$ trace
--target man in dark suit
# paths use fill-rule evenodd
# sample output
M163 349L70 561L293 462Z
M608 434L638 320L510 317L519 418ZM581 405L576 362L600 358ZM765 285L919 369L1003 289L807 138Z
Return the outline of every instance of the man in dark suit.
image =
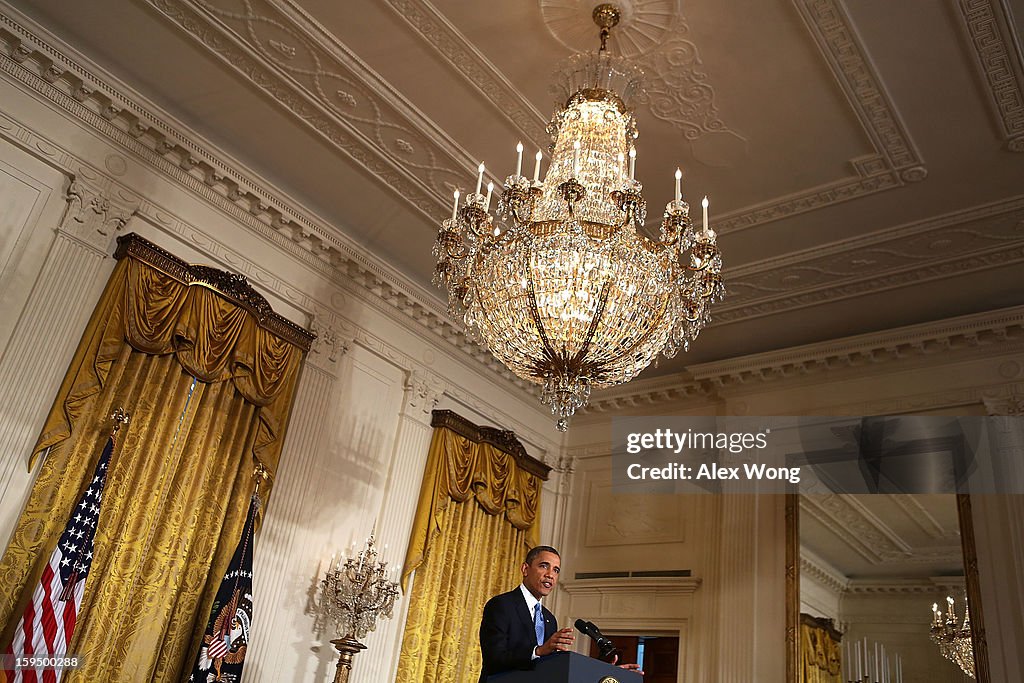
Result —
M557 583L560 572L560 557L556 549L549 546L538 546L529 551L521 568L523 583L512 591L492 597L485 606L480 627L480 639L483 667L479 681L483 683L489 675L507 671L532 668L534 660L557 651L568 651L575 640L572 628L558 630L555 616L541 604Z

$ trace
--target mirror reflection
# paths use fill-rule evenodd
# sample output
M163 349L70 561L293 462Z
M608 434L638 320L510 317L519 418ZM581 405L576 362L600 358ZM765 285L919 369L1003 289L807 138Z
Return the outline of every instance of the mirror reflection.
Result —
M810 683L865 681L892 683L962 683L973 680L955 661L948 646L945 657L931 635L937 619L943 629L950 617L955 630L962 628L965 602L964 562L955 494L883 494L866 495L828 494L801 496L799 506L801 649L800 680ZM954 608L950 614L948 598L953 600Z

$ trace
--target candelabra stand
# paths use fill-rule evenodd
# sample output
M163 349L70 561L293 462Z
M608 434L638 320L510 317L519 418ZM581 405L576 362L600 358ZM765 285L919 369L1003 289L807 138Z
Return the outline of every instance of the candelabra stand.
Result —
M887 653L885 645L878 642L873 643L873 647L869 645L867 638L862 641L845 643L845 655L843 659L843 671L842 680L848 683L903 683L902 666L902 659L899 654Z
M378 554L374 546L374 538L372 533L362 550L348 558L343 557L335 564L333 557L320 586L320 600L318 606L323 616L333 622L340 637L330 641L339 652L339 660L334 683L347 683L355 655L367 647L358 640L375 629L379 618L390 618L398 595L398 583L390 580L386 561L378 561Z

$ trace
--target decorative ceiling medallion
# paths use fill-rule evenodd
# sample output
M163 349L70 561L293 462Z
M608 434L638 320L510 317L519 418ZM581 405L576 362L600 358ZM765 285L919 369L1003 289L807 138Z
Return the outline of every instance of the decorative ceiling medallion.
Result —
M615 4L622 15L614 33L616 49L626 60L635 61L660 45L666 40L668 31L678 13L677 0L623 0ZM596 0L540 0L542 16L552 35L573 52L588 52L593 50L593 31L591 25L591 17Z
M692 150L696 159L710 166L734 166L746 152L746 139L728 127L720 118L714 102L714 91L708 82L696 44L684 37L690 31L675 0L627 0L620 4L621 18L615 33L613 51L641 67L645 74L645 97L641 100L654 116L667 122L680 130L686 140L692 143L714 134L715 145L713 152L703 145ZM586 52L592 49L592 39L584 29L595 4L593 0L540 0L543 19L554 37L575 52Z

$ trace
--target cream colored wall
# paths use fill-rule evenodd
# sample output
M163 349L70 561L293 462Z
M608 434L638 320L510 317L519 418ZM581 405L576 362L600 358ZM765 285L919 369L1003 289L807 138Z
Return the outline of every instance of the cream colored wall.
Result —
M126 134L126 117L102 108L98 95L75 99L75 73L103 73L80 56L50 65L50 46L71 52L51 37L37 44L23 36L24 56L10 33L0 33L0 325L0 537L7 541L34 477L26 468L27 457L89 315L112 268L116 236L134 231L187 260L241 272L282 314L319 333L300 382L273 495L256 545L255 622L245 673L246 681L332 681L337 657L328 641L336 635L316 629L310 603L320 565L336 549L362 542L374 527L391 563L403 561L431 432L430 413L436 407L450 408L478 422L515 430L531 454L558 466L558 434L535 398L462 350L456 335L431 333L432 317L441 309L368 254L357 253L339 232L308 214L165 116L159 123L193 150L194 158L148 139L155 133ZM402 598L393 619L365 639L371 650L359 658L352 680L357 683L393 680L407 600ZM124 111L158 111L125 86L97 79L89 84ZM544 539L555 536L564 483L557 469L543 490ZM233 170L233 183L260 198L255 209L195 160ZM43 27L30 27L33 34L46 37Z
M1009 411L1024 392L1022 310L1017 309L921 327L691 368L692 376L643 381L595 396L596 409L576 418L566 452L575 462L569 511L571 573L692 569L695 587L685 597L641 602L639 610L624 610L623 601L643 585L624 580L590 590L584 581L560 591L558 618L584 616L632 633L678 631L681 636L681 681L784 681L784 517L768 495L755 502L739 496L616 496L609 493L611 420L622 415L843 415L941 412L982 416L999 406ZM1020 678L1021 654L1008 641L1024 639L1021 581L1024 562L1016 497L987 497L982 506L986 525L978 544L979 562L998 621L985 624L1000 631L993 655L993 682ZM853 633L907 647L908 656L925 651L927 615L910 614L903 598L886 601L882 596L849 596L845 576L819 563L815 569L805 566L801 577L803 609L851 627ZM935 666L904 680L960 680L940 660ZM1020 446L1006 462L1020 463ZM603 599L576 598L597 591Z

